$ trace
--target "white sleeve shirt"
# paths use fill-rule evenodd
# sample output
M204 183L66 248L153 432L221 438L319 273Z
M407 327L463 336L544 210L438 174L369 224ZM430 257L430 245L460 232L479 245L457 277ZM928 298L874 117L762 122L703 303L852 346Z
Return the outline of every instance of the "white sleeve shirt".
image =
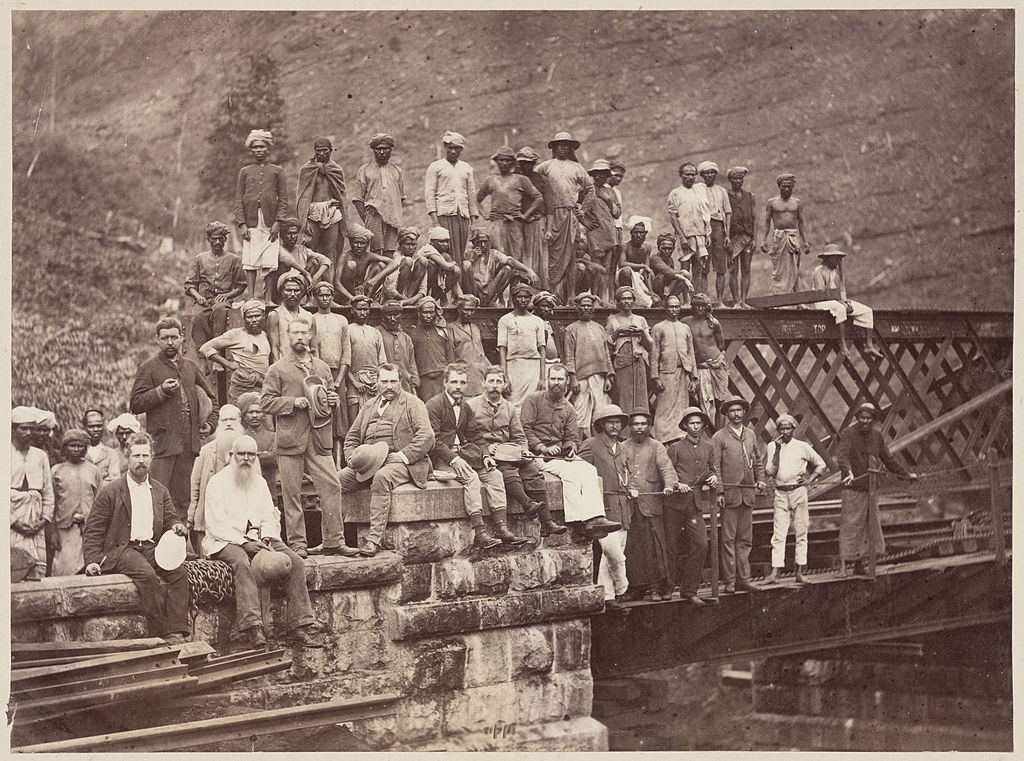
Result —
M824 470L826 466L825 462L809 443L794 438L789 442L782 445L779 462L779 470L775 477L776 485L790 485L795 484L799 476L807 473L809 467L813 470ZM767 454L765 462L767 467L771 466L775 453L776 441L772 441L768 446Z
M137 541L154 540L154 522L152 488L148 476L143 483L139 485L130 475L126 478L131 502L131 523L130 540Z

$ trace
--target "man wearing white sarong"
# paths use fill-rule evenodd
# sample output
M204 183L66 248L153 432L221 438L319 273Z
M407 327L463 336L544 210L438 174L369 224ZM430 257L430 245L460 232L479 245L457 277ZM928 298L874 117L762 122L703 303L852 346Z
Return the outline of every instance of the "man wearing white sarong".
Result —
M546 338L544 320L528 312L531 296L530 288L524 284L519 284L512 289L513 311L499 318L497 342L501 365L510 384L512 402L518 409L528 394L545 389L545 376Z
M688 326L679 319L681 304L677 296L671 295L665 299L666 319L656 324L652 329L651 367L652 379L657 395L653 428L653 437L666 444L683 436L678 424L684 409L689 407L690 389L698 385L692 333Z
M581 441L589 437L593 414L596 408L610 404L608 392L611 388L613 371L604 329L592 321L596 298L593 293L586 292L577 295L574 300L577 308L578 320L566 327L564 341L565 365L568 371L570 396L573 401L579 427Z
M17 549L27 554L36 564L29 572L28 578L41 579L46 575L46 552L44 528L53 520L54 508L54 495L48 456L41 450L30 445L30 439L33 434L38 411L30 407L19 406L12 409L12 436L10 492L11 498L10 521L10 545L12 552Z

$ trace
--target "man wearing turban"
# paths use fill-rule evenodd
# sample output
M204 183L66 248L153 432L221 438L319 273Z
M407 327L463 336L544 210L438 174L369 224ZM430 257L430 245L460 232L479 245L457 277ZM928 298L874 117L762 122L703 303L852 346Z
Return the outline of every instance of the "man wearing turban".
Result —
M91 462L84 458L89 444L89 434L81 429L70 429L63 436L61 447L65 460L51 469L54 493L54 519L48 528L48 539L52 556L50 576L67 576L75 574L84 567L82 544L82 529L98 490L104 484L104 474Z
M523 233L524 220L532 217L543 202L540 193L525 176L512 172L516 164L516 155L510 147L502 146L491 157L498 169L498 174L486 177L480 186L476 199L482 204L485 198L490 197L490 206L487 215L488 224L487 228L491 247L523 263L525 251Z
M730 243L729 279L731 293L735 304L741 308L749 308L746 301L750 286L750 267L753 253L755 230L755 198L750 192L743 190L744 179L749 170L742 166L734 166L726 173L732 189L727 191L732 212L729 234Z
M472 166L459 158L465 146L465 138L459 133L446 131L441 139L445 156L431 163L426 170L424 195L427 211L433 225L445 228L450 234L453 259L460 260L467 246L471 223L479 219L476 187Z
M398 230L403 226L403 206L407 201L404 185L404 171L390 161L392 151L396 144L394 137L385 133L377 133L370 138L369 145L374 155L374 161L363 164L357 171L355 181L356 188L352 200L357 212L365 225L373 233L370 248L375 254L392 256L398 248Z
M11 417L12 423L11 472L10 489L10 547L12 551L12 563L15 550L21 550L35 563L29 571L29 578L40 579L46 575L47 562L44 529L54 518L54 493L48 457L43 451L31 445L38 412L35 408L20 406L12 409Z
M707 275L709 268L708 240L710 233L710 205L707 195L707 186L703 183L697 183L697 167L688 161L679 166L680 185L672 190L668 196L668 210L671 224L680 248L679 262L681 266L690 266L695 291L705 292L707 287Z
M249 300L242 305L243 326L231 329L221 335L211 339L200 346L199 353L213 364L222 368L230 373L227 389L227 401L233 404L242 393L260 390L270 364L270 342L264 329L265 305L259 300Z
M299 168L298 181L296 215L307 237L309 248L327 256L334 266L343 247L348 225L345 203L346 191L343 168L331 159L333 146L329 138L321 137L314 140L314 155Z
M761 247L762 252L768 254L771 262L770 292L774 295L794 292L800 289L799 267L801 253L806 254L811 250L804 232L803 207L799 199L792 195L796 183L795 174L784 173L776 177L780 195L770 198L766 204ZM772 232L771 243L768 234Z
M523 244L524 248L521 261L532 269L539 277L538 287L546 290L550 288L548 281L549 256L545 236L545 227L546 211L544 200L546 181L536 173L535 168L540 156L531 146L524 146L515 153L516 173L527 179L541 195L540 203L532 213L524 215L522 222Z
M331 277L332 260L326 255L309 248L300 241L301 233L301 223L297 217L288 217L280 223L280 243L278 255L279 266L273 274L272 283L280 280L281 275L289 271L296 272L304 278L307 286ZM277 287L268 287L268 291L271 295L271 301L279 301Z
M277 246L272 244L278 239L280 221L287 217L289 209L287 190L282 166L268 163L269 151L274 142L269 130L252 130L244 143L253 156L254 162L240 169L234 206L234 219L242 240L242 262L250 297L261 298L265 296L266 279L277 267ZM261 280L257 286L257 273L261 273Z
M646 318L632 312L636 300L635 291L630 287L623 286L616 289L615 298L619 311L609 316L606 322L606 339L611 347L610 353L615 375L614 382L617 402L621 408L632 410L649 410L648 387L649 352L652 346L652 338Z
M348 421L354 420L361 406L377 394L378 366L387 361L382 335L375 327L367 324L371 303L370 297L358 294L351 300L351 319L343 335L341 366L337 374L338 391L347 405Z
M352 302L357 295L367 295L376 300L379 296L380 287L389 274L399 269L402 260L394 256L387 257L369 250L373 236L371 230L356 222L349 231L350 248L340 258L334 282L341 303Z
M398 250L393 258L399 262L399 267L385 278L382 297L386 300L397 300L401 306L417 305L421 299L427 296L428 280L428 261L418 244L420 233L419 229L413 226L400 228L398 235Z
M730 257L730 241L729 234L732 212L728 194L724 187L715 184L719 171L716 162L706 161L699 164L698 171L705 184L710 213L709 222L710 227L709 244L710 264L716 276L715 285L716 305L722 304Z
M235 254L224 252L228 234L228 227L219 221L213 221L207 225L205 231L209 249L196 255L191 262L184 283L184 292L193 298L198 309L192 319L192 337L195 345L200 346L213 337L221 335L226 329L231 302L245 292L246 284L241 258Z

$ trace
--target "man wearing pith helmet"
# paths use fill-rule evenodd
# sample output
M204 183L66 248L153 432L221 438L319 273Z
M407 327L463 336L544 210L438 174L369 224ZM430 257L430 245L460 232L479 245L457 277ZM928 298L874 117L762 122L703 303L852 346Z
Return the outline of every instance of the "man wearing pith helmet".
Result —
M685 435L668 447L668 457L674 468L678 479L677 494L667 500L664 515L665 533L668 551L670 580L679 587L681 598L696 606L703 606L703 602L697 595L708 544L707 532L702 514L711 495L704 487L714 489L718 483L718 473L714 461L711 443L702 433L707 425L707 416L699 407L691 406L683 410L678 425ZM679 540L685 543L685 559L680 570L678 563Z

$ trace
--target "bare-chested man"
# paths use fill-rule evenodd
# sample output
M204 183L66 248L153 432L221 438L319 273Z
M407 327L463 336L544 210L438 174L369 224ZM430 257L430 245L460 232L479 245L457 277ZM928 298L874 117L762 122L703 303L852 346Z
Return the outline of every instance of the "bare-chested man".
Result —
M725 342L721 324L712 314L710 299L706 294L698 293L691 298L692 315L681 320L690 330L692 337L700 401L699 405L714 426L717 405L728 397L728 368L724 353Z
M796 183L795 174L784 173L776 177L780 195L768 199L762 235L761 251L769 255L772 267L771 278L771 294L791 293L799 290L799 269L801 253L809 253L810 249L804 230L803 208L799 199L792 195ZM774 232L769 245L768 235L774 228Z
M400 262L368 250L374 235L368 228L354 224L349 234L350 248L339 259L334 284L341 303L352 301L356 295L379 296L377 290L388 274L399 269Z

